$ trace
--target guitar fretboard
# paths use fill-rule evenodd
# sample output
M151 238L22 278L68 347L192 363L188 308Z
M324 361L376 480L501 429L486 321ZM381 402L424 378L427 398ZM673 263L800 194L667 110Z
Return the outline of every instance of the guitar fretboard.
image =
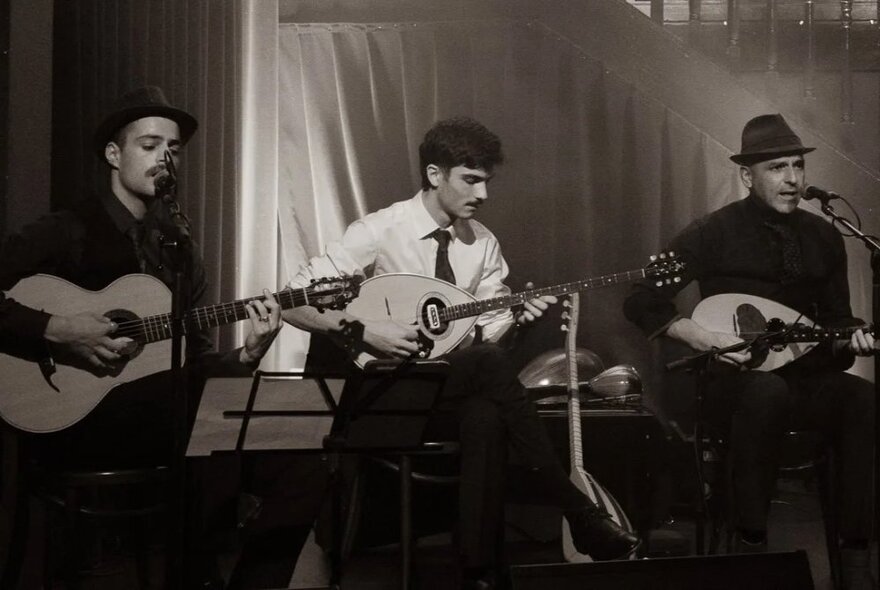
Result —
M755 338L761 336L767 336L768 341L783 344L789 342L821 342L827 340L849 340L857 330L862 330L867 334L877 337L879 331L870 325L845 328L823 328L807 326L798 326L777 332L766 332L750 333L746 332L739 334L740 338Z
M638 280L647 276L645 269L639 269L592 278L584 280L530 290L505 296L469 302L447 307L440 312L440 321L451 321L483 314L492 311L524 304L525 302L540 296L551 296L564 295L586 290Z
M226 303L207 306L191 310L184 316L183 329L185 334L200 330L219 326L247 319L247 304L257 300L263 300L263 297L251 297ZM172 320L170 312L121 323L113 336L124 336L143 343L150 343L172 338ZM273 294L282 309L287 309L309 304L309 289L287 289ZM332 295L333 289L316 293L321 296Z

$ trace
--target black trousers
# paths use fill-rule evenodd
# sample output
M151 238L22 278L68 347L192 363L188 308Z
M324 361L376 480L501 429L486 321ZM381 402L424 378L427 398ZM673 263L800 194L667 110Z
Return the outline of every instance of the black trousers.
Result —
M450 372L445 386L435 407L435 415L427 426L427 437L438 439L458 439L461 449L459 504L459 523L462 566L467 567L491 567L497 564L499 544L502 540L507 459L508 448L527 469L540 474L543 487L547 488L546 502L564 507L569 492L567 478L534 405L519 381L514 367L503 350L493 344L482 344L454 351L444 358L450 363Z
M794 364L774 373L751 371L729 373L713 379L706 395L707 418L729 432L730 456L739 528L749 530L766 531L768 513L778 466L780 441L787 428L819 430L835 452L841 538L848 540L869 539L872 520L874 385L848 373L799 372Z
M247 492L261 499L261 509L244 530L244 547L230 587L284 587L290 579L299 553L326 490L316 485L306 488L300 485L302 481L326 482L326 464L321 456L292 457L280 455L255 455L242 459L236 456L211 457L187 462L187 507L190 538L186 564L191 585L212 574L215 538L237 527L239 492ZM173 409L169 376L162 373L116 388L87 416L75 425L57 433L27 436L24 442L28 453L42 464L61 469L121 469L170 464L173 450ZM192 394L188 406L194 417L200 395Z

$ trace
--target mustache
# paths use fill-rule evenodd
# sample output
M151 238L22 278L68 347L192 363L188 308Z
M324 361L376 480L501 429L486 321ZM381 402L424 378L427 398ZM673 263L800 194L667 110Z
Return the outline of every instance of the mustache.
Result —
M167 167L163 164L157 164L147 169L145 175L151 178L163 173L167 173Z

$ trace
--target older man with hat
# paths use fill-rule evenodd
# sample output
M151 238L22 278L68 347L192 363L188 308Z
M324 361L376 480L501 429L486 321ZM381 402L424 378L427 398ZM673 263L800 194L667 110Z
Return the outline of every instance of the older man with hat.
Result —
M206 306L206 274L198 248L191 244L177 257L161 246L162 236L176 235L177 227L161 198L156 198L156 182L168 176L171 163L176 165L181 151L198 126L194 116L168 103L160 87L149 86L133 90L121 97L97 127L92 141L96 155L109 166L109 184L73 202L68 208L45 216L7 239L0 250L0 287L4 292L23 279L38 273L52 274L90 291L102 290L120 277L134 273L147 273L171 287L177 265L182 259L189 270L183 296L185 307ZM169 463L172 451L172 403L167 371L116 387L88 416L64 430L25 437L26 449L41 462L62 468L117 469ZM43 350L63 351L79 357L97 372L112 371L115 365L124 361L130 339L116 333L117 324L95 313L65 312L63 303L49 313L0 294L0 346L4 352ZM264 299L247 305L250 328L243 347L220 353L213 352L212 336L206 331L186 334L186 363L192 401L188 405L195 410L203 378L213 374L246 376L252 373L281 328L280 307L266 289ZM283 585L289 580L295 558L295 542L281 536L269 544L288 546L289 561L267 585ZM280 481L277 468L270 478Z
M822 218L798 207L805 189L805 154L811 151L778 113L754 117L743 128L741 153L730 156L749 195L690 224L668 245L688 264L682 282L660 287L645 283L636 285L624 305L625 315L650 337L667 336L701 352L742 342L737 335L712 331L679 314L672 298L692 281L698 281L701 298L722 294L745 294L775 301L825 326L860 326L864 323L851 315L846 254L840 233ZM712 373L706 401L709 421L728 437L739 548L744 551L766 550L767 520L782 434L790 427L817 429L836 448L841 541L846 575L851 588L861 588L869 582L867 544L871 534L873 409L873 387L865 380L844 372L853 362L855 355L871 355L875 345L872 336L858 329L849 341L827 342L817 347L809 356L770 373L752 369L750 351L726 353Z

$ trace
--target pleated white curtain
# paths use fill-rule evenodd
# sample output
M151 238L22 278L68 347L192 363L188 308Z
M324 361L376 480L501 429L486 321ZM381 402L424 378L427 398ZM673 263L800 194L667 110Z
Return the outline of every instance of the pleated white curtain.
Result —
M278 200L284 271L289 277L356 218L414 194L419 188L417 149L424 133L435 120L461 114L477 118L502 138L507 161L491 184L489 201L479 218L497 234L512 271L509 284L519 290L528 279L541 286L639 267L690 219L743 195L727 150L664 106L639 92L536 21L483 20L424 23L354 24L280 24L278 35ZM626 361L651 374L651 353L642 336L624 320L620 309L627 287L593 291L584 298L579 344L598 352L608 366ZM557 318L550 318L532 339L530 352L562 345Z

